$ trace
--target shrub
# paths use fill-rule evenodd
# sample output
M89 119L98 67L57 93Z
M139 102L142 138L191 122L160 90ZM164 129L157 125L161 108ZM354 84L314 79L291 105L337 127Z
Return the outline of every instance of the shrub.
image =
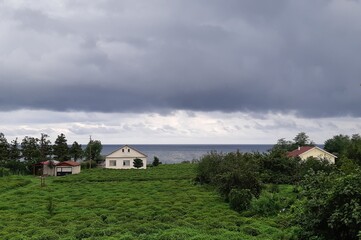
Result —
M251 204L251 211L256 214L263 216L267 216L274 215L278 213L279 213L282 208L282 201L279 196L279 195L265 191L262 194L258 199L254 199Z
M208 154L204 155L200 160L196 169L196 181L200 182L201 183L211 183L216 175L220 173L220 167L222 164L224 160L224 155L218 153L214 151L213 151Z
M46 208L49 215L52 216L55 214L55 206L53 202L53 198L51 197L50 196L47 200L48 202Z
M237 205L238 197L241 197L246 194L241 190L245 190L249 191L251 195L258 197L260 194L262 186L259 177L258 168L259 170L259 160L263 155L256 153L242 153L238 152L225 154L219 154L215 152L212 152L206 155L201 158L197 168L197 180L202 183L208 183L216 187L226 201L230 201L231 196L233 199L231 204L232 208L238 211L245 209L241 204L238 208ZM229 194L233 190L232 196ZM241 193L236 192L241 191Z
M315 236L326 239L344 239L357 240L359 232L361 228L361 171L347 175L340 173L330 173L320 172L316 173L311 170L309 174L302 183L303 187L303 195L305 199L300 206L301 211L298 214L298 221L303 230L300 234L300 239L308 239Z
M154 159L152 165L153 166L155 167L163 163L161 162L160 162L159 158L156 156L154 156Z
M323 171L324 172L328 173L332 172L335 168L336 167L332 164L326 159L317 159L313 157L310 157L301 163L300 173L301 177L304 177L309 171L311 169L315 172Z
M257 229L251 226L247 226L242 229L244 233L248 234L246 235L254 236L258 236L260 233L261 232Z
M300 160L299 158L290 158L283 156L272 157L271 153L269 156L262 158L261 165L261 169L262 173L261 175L263 182L267 183L282 184L291 184L299 180L299 176Z
M139 168L143 167L143 161L141 159L137 158L136 157L133 161L133 165L135 168Z
M9 176L10 174L10 170L6 168L0 167L0 177Z
M251 191L248 189L232 189L229 194L229 202L231 209L235 210L239 212L246 210L249 208L252 198L253 197Z
M89 160L87 161L83 161L81 164L81 168L83 169L96 168L97 166L97 162L93 160L90 162Z

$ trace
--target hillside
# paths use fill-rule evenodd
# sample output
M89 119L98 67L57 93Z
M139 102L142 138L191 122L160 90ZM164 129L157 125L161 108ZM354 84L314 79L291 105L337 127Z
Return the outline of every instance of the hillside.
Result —
M40 187L40 179L32 176L25 176L0 178L0 239L165 239L288 239L290 229L283 228L280 216L267 218L261 217L247 217L229 209L229 205L222 200L216 192L208 187L194 184L194 164L176 164L174 165L163 165L145 170L114 170L102 169L86 170L78 175L62 177L50 177L46 179L46 187Z

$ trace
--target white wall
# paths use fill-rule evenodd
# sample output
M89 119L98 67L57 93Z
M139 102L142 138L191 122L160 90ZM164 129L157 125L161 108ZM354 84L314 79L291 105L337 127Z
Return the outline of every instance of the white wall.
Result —
M147 157L143 154L134 149L127 146L125 146L121 148L110 154L106 157L105 164L105 168L116 169L134 169L133 162L135 158L140 158L143 162L143 167L139 168L141 169L146 169L147 161ZM125 166L124 167L123 162L127 160L131 161L129 166ZM110 161L116 161L116 166L110 166Z

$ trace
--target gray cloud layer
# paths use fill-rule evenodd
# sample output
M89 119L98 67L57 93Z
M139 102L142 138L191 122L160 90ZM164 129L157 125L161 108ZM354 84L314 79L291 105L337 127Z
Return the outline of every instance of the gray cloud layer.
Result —
M360 102L361 98L361 56L360 52L361 32L361 3L357 1L319 0L280 0L276 1L230 0L226 2L213 0L183 1L158 0L154 1L85 1L63 1L57 5L44 1L37 1L37 5L14 5L9 1L2 1L0 12L0 110L5 111L24 108L63 111L140 112L159 112L177 109L209 111L221 111L282 112L295 111L300 115L310 117L338 116L343 115L361 116Z

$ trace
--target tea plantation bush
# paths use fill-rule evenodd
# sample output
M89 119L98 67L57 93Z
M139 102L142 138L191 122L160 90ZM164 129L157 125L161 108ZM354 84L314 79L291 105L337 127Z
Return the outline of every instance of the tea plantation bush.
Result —
M144 170L128 170L86 169L79 174L60 177L47 177L45 187L41 187L39 179L31 176L10 177L0 178L0 239L125 239L136 240L181 239L211 239L215 240L230 239L259 240L280 239L292 235L292 227L280 225L277 217L267 219L256 216L249 218L229 209L229 205L215 192L206 186L202 186L193 182L195 175L195 164L181 164L167 165L163 164L153 168ZM3 192L3 186L13 186L8 190Z

